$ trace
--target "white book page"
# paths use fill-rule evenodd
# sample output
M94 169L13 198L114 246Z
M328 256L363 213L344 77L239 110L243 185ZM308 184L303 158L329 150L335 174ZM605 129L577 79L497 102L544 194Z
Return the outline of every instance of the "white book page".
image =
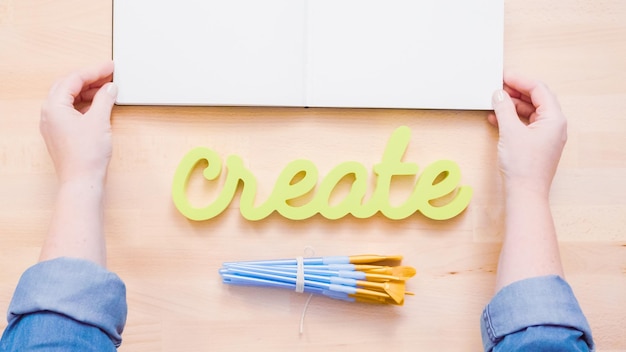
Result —
M113 53L115 64L114 80L119 87L118 104L163 105L272 105L303 106L304 102L305 8L305 0L115 0L114 5L114 24Z
M491 96L494 90L502 87L503 35L503 0L308 0L308 49L308 106L350 107L433 108L442 109L491 109Z

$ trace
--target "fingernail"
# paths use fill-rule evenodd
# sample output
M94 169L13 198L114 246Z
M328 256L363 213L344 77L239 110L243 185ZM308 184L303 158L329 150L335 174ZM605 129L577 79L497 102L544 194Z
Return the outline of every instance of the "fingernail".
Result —
M503 100L504 102L504 94L505 94L503 90L499 89L500 90L495 91L492 98L492 104L494 105L502 102Z
M107 86L106 91L110 96L115 98L117 95L118 89L116 85L117 84L110 82Z

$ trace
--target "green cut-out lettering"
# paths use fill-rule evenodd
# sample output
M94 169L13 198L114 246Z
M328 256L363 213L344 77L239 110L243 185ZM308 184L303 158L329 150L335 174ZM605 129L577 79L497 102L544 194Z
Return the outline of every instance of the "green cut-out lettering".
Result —
M362 200L366 193L368 173L366 169L362 164L355 162L344 162L333 169L322 181L315 198L315 202L319 208L320 214L329 219L338 219L343 217L360 207ZM353 175L354 179L351 185L349 192L345 198L335 206L330 206L330 199L333 192L340 181L349 175Z
M227 167L228 171L223 193L223 199L228 203L232 202L240 182L243 183L243 187L240 199L240 211L243 217L252 221L263 219L273 212L273 208L269 207L265 204L258 207L254 207L257 190L257 181L255 176L244 166L241 157L234 155L230 155L227 160Z
M296 160L289 163L283 170L276 181L272 192L266 203L267 207L274 209L280 213L284 217L294 220L300 220L309 218L317 213L316 205L312 201L307 204L297 206L290 204L290 201L295 200L306 195L314 189L317 183L318 177L318 171L315 165L309 160Z
M209 163L203 171L203 177L210 182L216 181L222 173L222 163L217 153L207 148L200 147L192 150L183 157L175 172L172 188L172 198L177 209L189 219L199 221L208 220L222 213L232 201L241 183L240 212L244 218L254 221L264 219L276 210L283 217L294 220L308 219L318 213L329 219L338 219L350 214L358 218L369 218L379 212L391 219L397 220L406 218L419 211L424 216L437 220L445 220L456 216L466 209L474 192L470 186L459 186L461 173L457 164L449 160L442 160L429 164L417 178L419 166L415 163L403 161L411 135L410 128L403 126L395 130L388 141L381 162L374 166L375 188L370 198L365 200L368 182L368 172L362 164L352 161L339 164L320 181L319 190L315 190L318 180L318 170L314 163L308 160L295 160L288 164L281 172L268 199L259 206L255 207L255 199L257 192L257 179L244 165L242 159L235 155L228 156L226 163L226 179L219 194L211 204L198 208L189 203L187 196L187 186L191 174L201 161ZM413 188L402 205L394 206L390 204L390 190L396 176L416 178ZM348 192L337 204L331 205L331 197L340 183L351 176L351 182Z
M461 213L469 204L473 193L472 187L462 186L457 189L460 179L461 174L458 166L455 162L448 160L440 160L431 164L425 168L417 182L413 193L413 197L418 203L418 209L425 216L435 220L446 220L454 217ZM430 202L449 195L456 190L458 191L447 204L439 206L434 205Z
M413 163L406 163L402 161L404 155L410 139L411 132L408 127L402 126L394 131L388 142L381 163L374 165L374 171L377 177L375 190L369 200L361 207L353 212L354 216L361 218L367 218L372 216L379 211L391 219L401 219L414 213L418 209L416 208L405 215L401 208L392 207L389 201L390 189L394 176L415 176L419 168L417 164Z
M207 220L222 212L231 201L225 202L219 198L211 204L203 208L196 208L189 203L186 193L187 185L191 174L198 164L205 160L208 164L202 173L206 180L212 181L216 179L221 175L222 163L218 155L210 149L202 147L196 147L185 155L179 164L174 175L172 190L172 196L174 204L179 211L189 219L199 221Z

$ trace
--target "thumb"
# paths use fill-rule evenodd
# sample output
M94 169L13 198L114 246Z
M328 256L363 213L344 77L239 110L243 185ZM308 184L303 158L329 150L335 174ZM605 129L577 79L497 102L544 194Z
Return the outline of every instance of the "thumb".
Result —
M511 98L506 91L502 89L495 91L492 97L492 104L498 124L499 131L501 132L505 129L510 129L514 128L521 123L514 104Z
M111 114L112 108L116 100L117 96L117 87L114 83L110 82L102 86L96 94L93 99L92 104L90 108L88 113L97 117L109 120Z

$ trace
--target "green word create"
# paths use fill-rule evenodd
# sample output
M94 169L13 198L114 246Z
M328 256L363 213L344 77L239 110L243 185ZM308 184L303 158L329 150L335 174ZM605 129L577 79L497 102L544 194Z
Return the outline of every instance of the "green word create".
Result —
M264 219L275 211L286 218L294 220L306 219L318 214L328 219L338 219L350 214L357 218L369 218L379 212L388 218L396 220L404 219L418 212L431 219L444 220L458 216L468 205L473 193L472 187L459 185L461 174L458 165L451 160L439 160L427 166L417 178L411 192L402 204L395 206L389 203L390 190L395 176L418 176L418 164L402 161L412 133L408 127L402 126L395 130L389 140L380 163L374 165L375 188L370 197L366 198L370 173L361 163L350 161L339 164L319 181L318 169L312 161L299 159L288 163L278 177L271 193L266 201L255 206L255 198L257 191L257 178L245 167L241 158L235 155L228 156L224 167L219 154L205 147L197 147L186 154L178 165L173 180L172 195L175 206L187 218L197 221L209 220L219 215L230 205L241 183L240 212L244 218L254 221ZM208 163L202 174L207 182L219 182L222 172L227 171L223 187L217 197L208 205L201 207L192 206L187 196L187 184L194 170L201 163ZM347 178L351 181L346 196L331 205L331 196L339 184ZM303 200L306 195L310 200L301 204L294 204L296 200Z

